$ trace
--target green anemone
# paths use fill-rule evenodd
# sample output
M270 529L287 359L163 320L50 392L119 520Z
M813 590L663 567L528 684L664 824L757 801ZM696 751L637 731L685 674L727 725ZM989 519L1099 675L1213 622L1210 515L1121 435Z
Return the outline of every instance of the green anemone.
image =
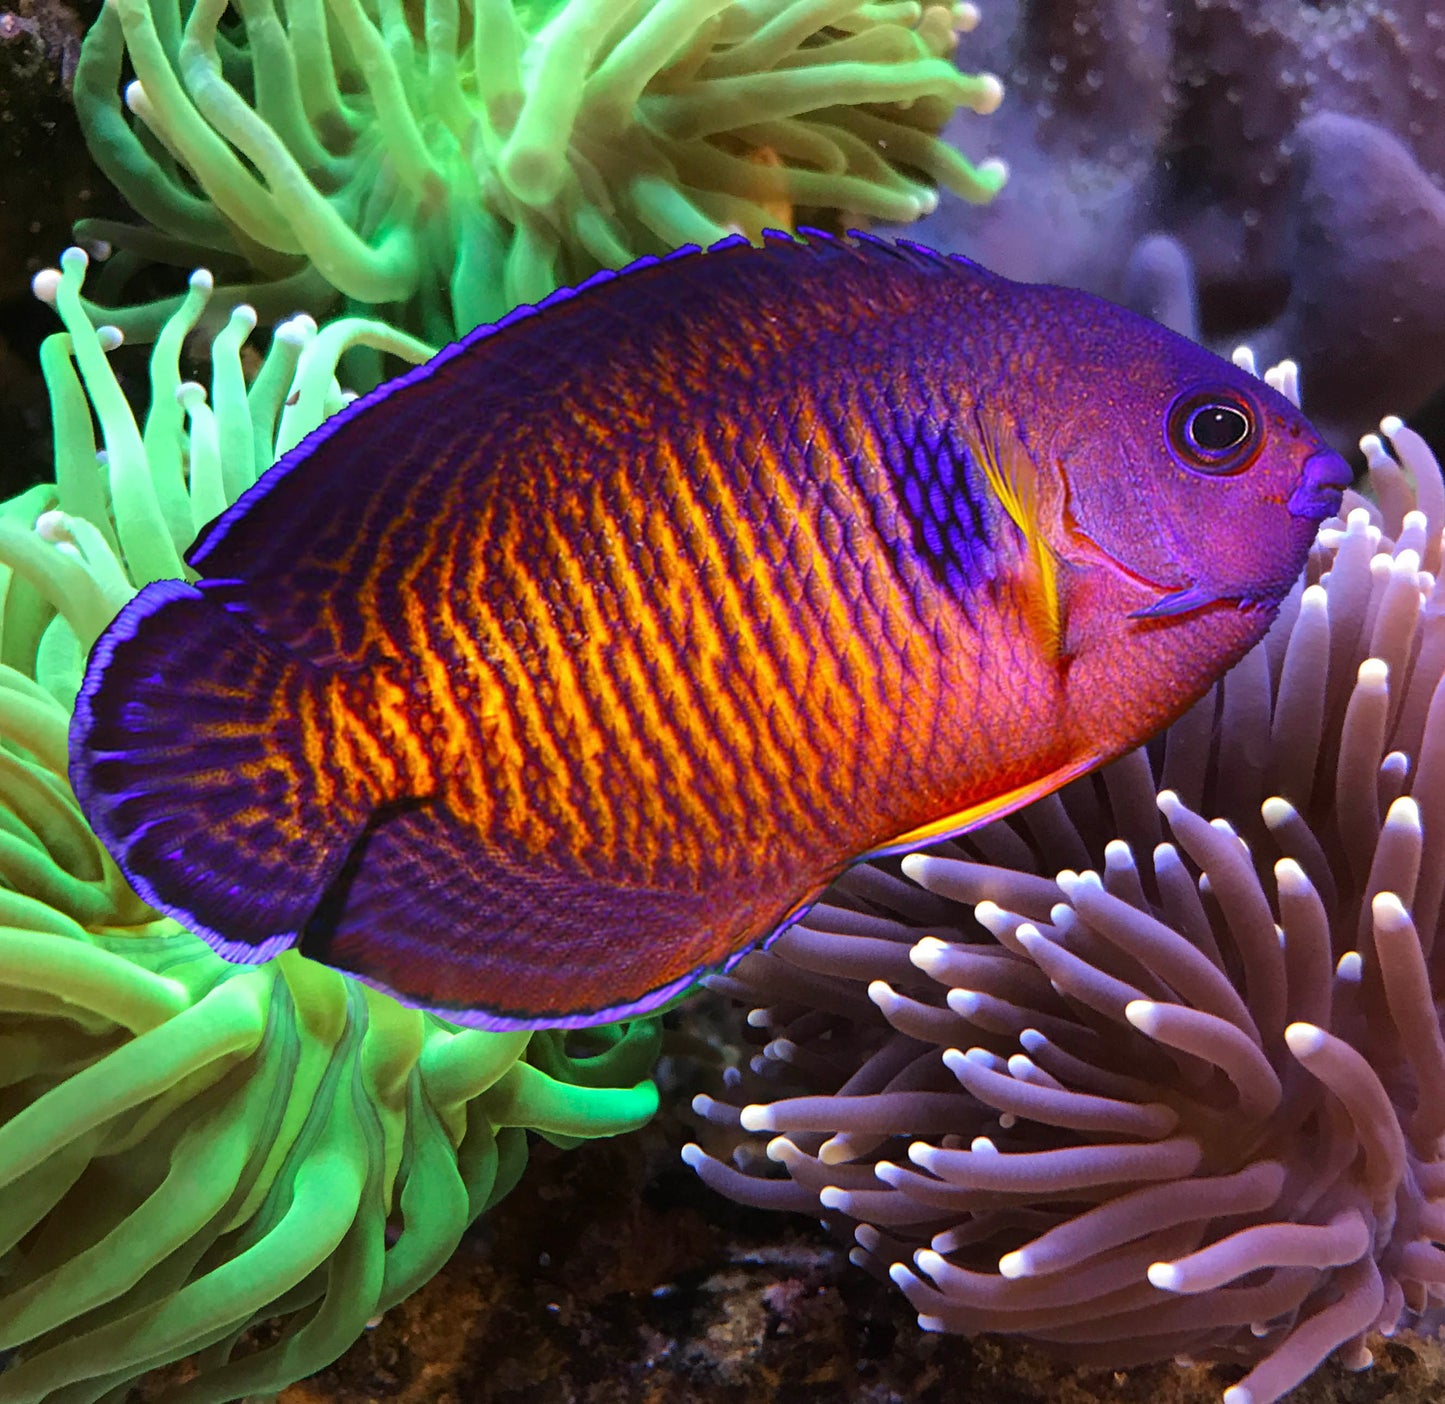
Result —
M280 448L296 441L340 403L336 357L360 342L418 361L429 349L378 323L351 318L320 329L301 318L280 329L248 390L239 359L255 313L239 308L215 343L211 395L179 380L179 344L210 296L210 279L198 274L151 355L153 408L139 427L105 357L119 335L92 327L80 305L86 257L74 249L36 283L67 326L43 347L55 419L57 480L0 506L0 1402L119 1400L143 1372L193 1354L197 1370L166 1399L213 1402L275 1391L332 1361L375 1318L438 1270L471 1220L510 1189L523 1169L529 1128L563 1145L640 1126L655 1110L656 1021L583 1031L498 1034L459 1030L291 952L258 967L233 966L136 896L83 819L66 780L68 719L89 644L140 582L183 571L180 554L198 524L235 498ZM274 1323L264 1337L242 1337L259 1322Z
M1002 162L969 163L937 134L958 107L991 112L1003 92L993 75L963 75L950 60L958 35L978 22L973 5L913 0L426 0L231 0L134 0L107 0L82 49L73 91L92 154L148 225L85 221L80 236L119 249L102 290L110 302L123 297L127 272L142 261L204 262L232 278L227 303L245 299L270 319L303 307L317 316L342 304L383 308L392 321L440 343L589 274L685 243L791 225L796 211L824 218L911 220L935 205L937 183L977 202L991 198L1006 178ZM172 305L163 301L108 314L131 336L150 335ZM125 60L135 72L121 106L119 87Z

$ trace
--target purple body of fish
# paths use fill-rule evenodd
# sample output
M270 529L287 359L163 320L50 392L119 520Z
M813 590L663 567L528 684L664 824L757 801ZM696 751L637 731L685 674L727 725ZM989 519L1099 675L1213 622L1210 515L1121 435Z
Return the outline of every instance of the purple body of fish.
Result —
M1254 378L1142 318L1076 291L1016 284L917 246L816 237L679 254L598 279L482 330L332 418L205 531L189 558L200 579L147 586L95 647L74 720L72 777L87 815L141 893L237 960L261 960L291 945L462 1023L500 1028L583 1024L647 1011L795 918L850 862L957 832L1013 809L1143 740L1183 710L1266 629L1350 474L1291 404Z

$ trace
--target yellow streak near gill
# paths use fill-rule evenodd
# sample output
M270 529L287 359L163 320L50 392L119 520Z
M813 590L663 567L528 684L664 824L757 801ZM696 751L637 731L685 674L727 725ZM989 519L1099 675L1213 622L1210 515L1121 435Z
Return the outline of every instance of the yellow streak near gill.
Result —
M403 637L390 642L396 659L409 659L421 672L419 690L403 670L377 678L376 705L383 737L393 738L405 750L406 770L400 793L422 796L435 793L443 775L454 788L463 775L473 782L479 746L466 740L472 733L480 741L484 719L474 714L469 718L463 710L464 693L448 670L436 645L446 632L433 624L433 614L446 618L450 612L457 534L438 529L441 523L456 519L463 509L460 498L464 473L452 474L441 487L426 531L426 548L405 553L406 564L396 582L394 604L400 609ZM441 589L417 588L417 581L427 572L443 580ZM481 687L477 669L470 670L475 687Z
M358 714L346 701L341 679L335 679L327 690L325 726L330 729L327 738L336 774L361 778L357 788L365 790L372 802L400 793L402 774L394 738L380 735L379 716L368 717ZM315 763L324 764L325 756L322 750ZM316 738L320 749L320 735Z

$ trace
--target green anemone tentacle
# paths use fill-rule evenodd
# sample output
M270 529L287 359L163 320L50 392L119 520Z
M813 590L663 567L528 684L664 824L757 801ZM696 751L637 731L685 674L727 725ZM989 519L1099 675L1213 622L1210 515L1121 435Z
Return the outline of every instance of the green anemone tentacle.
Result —
M275 1392L332 1361L374 1319L435 1274L472 1220L513 1186L525 1163L528 1130L564 1145L640 1126L655 1111L656 1020L576 1033L492 1034L455 1028L290 952L255 967L234 965L137 897L83 819L67 781L67 729L86 650L142 580L180 571L191 532L251 484L284 443L295 443L345 400L336 378L338 358L359 345L418 362L431 348L382 322L354 317L320 329L306 316L282 326L249 386L240 361L256 319L249 307L232 311L213 347L210 390L180 381L180 341L207 313L213 280L197 273L153 349L151 409L139 426L107 361L120 336L90 323L81 296L88 260L75 249L36 282L67 328L47 341L42 358L56 420L57 480L0 506L0 1404L76 1404L121 1396L147 1370L192 1355L196 1373L164 1397L193 1404ZM278 1324L262 1348L236 1349L248 1330L265 1320Z
M955 110L993 111L1003 92L993 75L960 73L952 58L959 36L979 21L973 5L927 0L893 4L806 0L557 0L536 4L497 0L428 0L412 7L369 0L239 1L240 24L222 29L225 0L107 0L83 45L75 80L76 107L95 159L148 225L85 220L79 236L143 258L205 262L226 282L227 300L254 303L263 319L302 307L313 315L384 308L389 319L431 340L449 341L514 305L676 244L811 222L913 219L935 206L937 185L977 203L993 198L1007 175L1001 161L969 162L938 135ZM175 304L164 300L104 313L131 338L153 337ZM136 77L118 94L126 59Z

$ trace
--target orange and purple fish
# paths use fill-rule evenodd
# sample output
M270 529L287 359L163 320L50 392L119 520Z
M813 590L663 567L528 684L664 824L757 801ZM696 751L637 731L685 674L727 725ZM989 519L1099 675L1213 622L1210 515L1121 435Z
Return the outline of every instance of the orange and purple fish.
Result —
M1247 374L1140 317L1077 291L1019 284L915 245L817 237L681 251L558 294L479 331L330 419L206 530L188 557L200 579L147 585L96 645L75 715L72 778L86 813L139 892L236 961L261 961L290 946L465 1025L495 1028L584 1025L650 1010L792 921L853 861L910 848L1007 813L1135 745L1175 718L1263 634L1351 474L1290 403Z

